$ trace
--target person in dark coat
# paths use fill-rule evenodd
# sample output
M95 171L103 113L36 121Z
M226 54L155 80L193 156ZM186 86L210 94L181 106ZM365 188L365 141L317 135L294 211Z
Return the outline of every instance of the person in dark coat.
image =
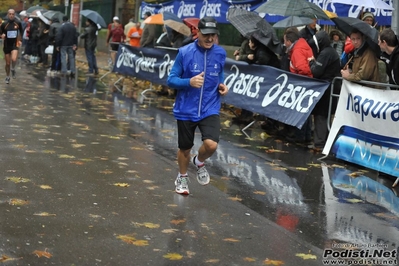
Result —
M81 39L84 39L84 46L87 60L89 68L87 74L89 75L93 75L93 74L97 75L99 73L97 63L95 52L97 45L97 34L98 28L96 24L88 18L86 21L86 26L83 33L80 36Z
M174 30L172 30L171 36L170 38L172 45L173 48L181 48L179 47L183 46L183 42L185 38L186 37L182 34Z
M77 39L78 35L75 27L72 23L68 21L68 17L64 15L63 19L63 23L58 30L56 37L56 46L55 48L59 50L61 55L61 74L66 75L68 67L69 62L70 76L74 78L76 69L75 66L75 51L77 48Z
M39 37L38 41L39 49L39 59L38 63L42 63L44 67L48 65L48 56L45 52L46 47L47 49L49 38L49 33L50 25L47 24L41 21L40 20L39 33Z
M328 33L324 31L318 31L315 36L317 43L314 44L318 48L316 56L316 60L314 57L309 58L310 67L314 78L316 78L327 81L332 82L333 79L340 76L340 58L333 47L331 47ZM328 109L330 101L330 95L331 85L325 92L320 100L316 105L312 113L314 116L314 125L313 144L308 147L320 150L323 148L328 136L327 120L328 114Z
M399 43L398 38L395 33L391 28L387 28L382 31L379 36L379 45L382 52L380 59L385 62L386 66L386 73L389 79L389 83L395 85L399 85ZM394 90L399 90L398 88L390 88Z
M312 49L312 51L314 55L317 54L317 48L313 40L313 36L318 32L317 30L317 26L316 24L317 20L318 19L314 18L312 23L311 23L307 25L299 31L299 33L300 37L305 39L308 43Z
M61 24L58 18L53 18L50 25L49 36L49 45L53 45L55 48L55 43L57 32ZM51 60L52 62L51 61L50 71L54 71L53 73L57 72L55 71L60 71L61 69L60 53L57 49L53 49L53 52Z
M247 62L251 64L268 65L273 67L280 68L280 62L276 54L263 44L258 41L255 37L251 36L249 40L249 46L253 53L248 55L248 60Z
M165 27L163 27L163 32L158 38L155 43L155 46L168 47L172 47L172 44L169 38Z

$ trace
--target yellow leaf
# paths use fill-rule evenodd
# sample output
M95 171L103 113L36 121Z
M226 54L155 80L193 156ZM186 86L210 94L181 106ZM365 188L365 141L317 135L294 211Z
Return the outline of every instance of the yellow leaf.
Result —
M223 125L227 127L230 127L232 123L230 120L227 120L223 122Z
M170 223L177 225L181 223L183 223L187 221L184 219L180 219L182 220L171 220Z
M163 256L163 257L170 260L180 260L184 257L183 256L177 253L169 253Z
M133 244L134 240L135 242L136 240L133 236L129 235L118 235L117 238L120 239L124 242L129 244Z
M317 258L317 256L311 254L297 253L296 256L301 258L305 260L311 259L316 260Z
M30 180L26 178L20 177L7 177L4 179L15 183L23 183L30 182Z
M100 171L99 173L104 174L112 174L113 172L114 171L106 170L102 170L104 171Z
M146 222L142 224L144 227L153 229L155 228L159 228L160 226L159 224L149 223L150 222Z
M266 146L256 146L256 148L260 149L264 149L265 150L270 148Z
M254 191L254 194L260 195L264 195L267 193L263 191Z
M33 215L45 217L52 216L56 216L56 214L51 214L47 212L42 212L40 213L34 213Z
M256 259L248 257L243 258L244 261L249 262L255 262L256 260Z
M269 135L265 132L262 132L260 135L261 139L263 139L263 140L268 138L271 136Z
M21 206L29 204L30 203L26 200L19 199L13 198L14 199L10 199L9 204L15 206Z
M84 165L85 163L81 161L70 161L70 164L80 165Z
M241 136L244 134L240 133L242 132L237 131L233 132L233 135L236 136Z
M355 198L351 199L344 199L348 202L353 203L358 203L363 202L363 200L357 199L353 199Z
M137 147L133 147L130 149L135 150L145 150L143 148Z
M263 261L263 264L266 265L272 265L277 266L284 265L284 262L279 260L271 260L267 258L267 259Z
M78 148L86 146L85 144L72 144L73 149L74 148Z
M163 232L162 233L168 234L177 232L180 230L174 229L165 229L161 231Z
M297 170L304 171L308 171L308 168L300 167L296 167L295 169Z
M358 177L362 174L355 172L352 173L348 175L351 177L355 177L353 178Z
M75 156L64 154L60 154L58 157L62 159L71 159L75 158Z
M132 242L133 245L140 246L145 246L149 245L148 241L146 240L136 240Z
M206 263L218 263L221 261L218 259L209 259L204 262Z
M22 258L12 258L5 255L2 255L0 259L0 263L9 261L18 260Z
M36 250L31 253L34 254L38 257L40 258L41 257L51 258L52 256L52 254L46 251L48 250L46 248L44 251Z
M224 239L223 240L223 241L230 242L240 242L240 240L232 238L226 238Z
M48 185L40 185L39 187L42 189L52 189L52 187Z
M42 152L46 154L53 154L56 152L53 150L43 150Z
M235 201L242 201L242 199L237 197L238 196L234 197L228 197L228 199Z
M131 186L127 183L115 183L112 185L116 186L123 187L127 187Z
M331 167L340 168L345 168L345 166L334 164L332 165L331 166Z

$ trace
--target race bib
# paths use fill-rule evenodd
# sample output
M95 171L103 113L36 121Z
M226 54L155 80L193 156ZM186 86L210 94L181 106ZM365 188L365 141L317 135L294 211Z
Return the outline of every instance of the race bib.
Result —
M7 31L7 38L17 38L17 34L18 36L17 30L15 30L9 31L11 30Z

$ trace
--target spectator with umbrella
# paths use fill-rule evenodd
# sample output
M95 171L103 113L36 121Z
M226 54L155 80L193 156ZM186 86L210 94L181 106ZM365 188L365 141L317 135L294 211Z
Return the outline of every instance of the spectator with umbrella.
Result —
M156 26L157 25L153 24L146 23L144 26L141 40L140 41L140 46L143 47L153 48L154 47L154 43L156 39ZM144 15L144 20L145 20L150 17L151 17L152 14L151 13L147 11Z
M366 23L355 18L334 18L333 20L342 30L346 29L346 30L350 29L349 36L354 48L353 55L350 60L352 64L348 64L341 70L341 74L344 79L351 81L362 81L360 80L379 82L380 80L378 61L376 54L381 52L377 45L378 39L378 31Z
M55 46L55 42L57 34L58 29L61 27L61 24L58 18L59 17L53 17L51 21L49 33L49 45L53 45L54 48ZM51 59L50 74L53 75L60 71L61 69L61 64L60 53L57 49L53 49L53 53Z
M248 55L248 62L251 63L262 65L267 65L272 66L278 68L280 68L280 62L276 54L263 44L256 38L257 34L255 34L250 37L249 42L249 46L252 51L252 53Z
M330 41L328 33L324 31L318 31L315 36L316 47L318 47L316 58L314 57L309 58L310 67L313 77L331 82L332 82L335 77L340 76L340 58L336 52L334 52L335 49L330 45ZM328 136L327 120L330 97L331 84L330 86L316 105L312 112L314 119L313 144L308 147L317 151L320 151L324 146Z

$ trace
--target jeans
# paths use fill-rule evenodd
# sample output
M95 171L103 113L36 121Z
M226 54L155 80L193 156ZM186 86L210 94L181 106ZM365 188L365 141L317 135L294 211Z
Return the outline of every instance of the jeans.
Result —
M94 73L98 73L98 70L96 58L95 51L87 49L85 49L86 56L89 68L88 72L91 73L96 72Z
M70 65L70 69L71 73L75 73L75 54L72 46L61 46L61 50L60 48L61 54L61 73L66 73L67 71L67 63L68 61ZM67 57L68 55L68 59L67 61Z

